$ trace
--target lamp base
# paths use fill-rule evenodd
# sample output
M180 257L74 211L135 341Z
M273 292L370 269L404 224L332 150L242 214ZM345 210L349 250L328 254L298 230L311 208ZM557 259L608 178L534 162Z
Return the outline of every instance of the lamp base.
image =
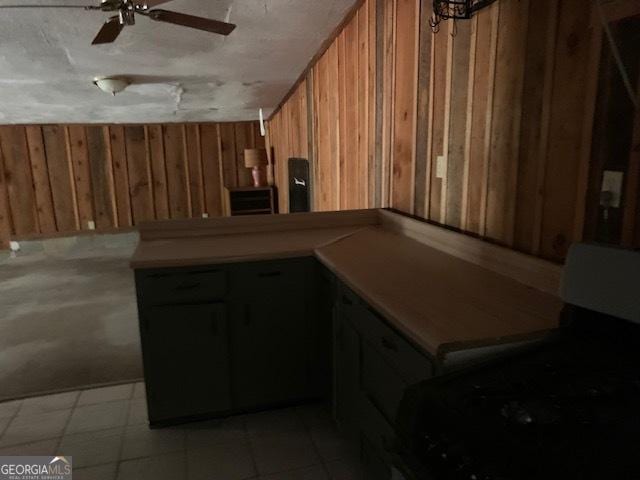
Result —
M256 166L252 168L252 176L254 183L254 187L261 187L266 186L266 179L264 174L263 169L258 166Z

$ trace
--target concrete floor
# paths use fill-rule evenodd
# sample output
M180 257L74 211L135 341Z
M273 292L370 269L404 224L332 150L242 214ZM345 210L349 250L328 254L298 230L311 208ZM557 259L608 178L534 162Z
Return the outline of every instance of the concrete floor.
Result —
M22 455L61 456L72 457L73 480L362 480L360 461L352 448L339 434L327 408L320 403L153 430L148 429L143 382L0 403L0 456Z
M137 233L112 235L95 235L26 242L20 243L21 249L16 255L3 254L0 262L0 400L98 385L139 380L142 376L142 372L133 277L127 263L137 241Z

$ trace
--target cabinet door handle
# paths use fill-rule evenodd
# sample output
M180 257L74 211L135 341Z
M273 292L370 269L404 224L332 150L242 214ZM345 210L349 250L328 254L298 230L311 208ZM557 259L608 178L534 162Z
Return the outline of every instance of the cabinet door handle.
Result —
M283 273L280 271L272 271L270 272L262 272L257 275L261 278L263 278L276 277L281 275Z
M396 344L394 343L389 339L385 337L381 337L381 342L382 346L386 349L394 352L398 352L398 348Z

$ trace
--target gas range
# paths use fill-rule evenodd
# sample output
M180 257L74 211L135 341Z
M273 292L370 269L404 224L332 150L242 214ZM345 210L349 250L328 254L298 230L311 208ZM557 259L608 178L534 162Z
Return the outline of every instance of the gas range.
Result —
M616 295L616 305L608 309L605 297L584 295L584 288L574 295L568 282L586 282L580 265L581 279L572 278L571 262L601 260L610 253L600 247L590 247L570 257L565 278L565 309L562 326L554 339L530 351L420 383L407 389L398 413L399 466L408 478L425 479L506 480L640 478L640 323L640 294L640 252L628 252L628 265L615 271L615 280L605 272L590 272L591 282L621 282L620 288L608 285ZM611 315L607 311L624 312L625 318ZM635 279L635 292L627 284ZM636 303L622 306L619 302Z

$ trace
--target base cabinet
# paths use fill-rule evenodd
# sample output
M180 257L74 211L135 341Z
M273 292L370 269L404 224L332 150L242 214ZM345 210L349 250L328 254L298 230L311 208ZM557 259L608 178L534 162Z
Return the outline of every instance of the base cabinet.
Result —
M227 335L228 329L226 305L222 303L195 305L172 305L151 307L142 314L141 330L143 345L145 373L150 418L159 421L182 417L195 417L213 412L231 410L231 397Z
M391 478L391 463L395 437L394 427L396 412L405 389L409 384L429 378L433 374L431 361L394 330L346 286L340 285L336 299L334 325L334 410L337 422L345 435L359 443L366 479L387 480Z
M314 306L316 261L310 257L277 261L219 265L197 268L185 268L136 271L136 277L141 335L150 424L157 426L205 417L219 416L277 406L317 397L317 372L327 370L323 365L316 365L320 330L316 327L321 320Z

